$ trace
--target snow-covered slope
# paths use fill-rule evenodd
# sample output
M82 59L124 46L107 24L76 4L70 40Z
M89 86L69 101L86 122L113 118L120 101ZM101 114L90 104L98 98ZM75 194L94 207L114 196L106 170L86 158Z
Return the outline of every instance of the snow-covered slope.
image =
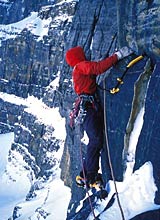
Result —
M129 177L122 182L116 182L120 204L121 205L125 220L128 220L132 218L141 213L151 210L155 210L160 208L160 205L157 205L154 203L155 193L157 190L157 188L154 182L153 173L153 168L151 163L147 161L140 169L136 171ZM122 216L119 205L117 201L117 198L115 194L115 189L113 181L109 181L106 187L109 193L108 197L104 200L100 201L100 199L97 203L97 205L94 211L96 216L99 216L99 219L102 220L108 219L111 220L121 220ZM111 199L113 200L114 199L113 203L110 208L106 209L108 204ZM92 212L88 218L86 219L91 220L93 219L93 215Z
M48 30L50 22L51 22L51 18L45 19L43 19L43 20L38 17L38 12L32 12L30 16L26 18L21 21L7 25L0 25L0 39L2 40L6 40L10 38L14 38L19 34L23 31L22 30L26 28L27 29L33 34L38 37L38 40L40 40L44 37L43 36L48 34Z
M0 214L0 218L4 220L8 219L12 214L14 208L16 204L22 200L24 200L26 195L28 192L31 186L34 176L33 172L32 172L24 161L21 155L15 152L14 153L10 152L11 144L13 142L14 138L14 133L10 133L6 134L0 135L0 161L1 159L0 168Z
M57 108L49 108L43 104L40 100L30 97L26 100L15 96L1 93L1 98L6 99L11 102L21 105L23 104L27 105L26 110L36 116L38 120L50 126L54 124L54 133L55 137L61 141L61 146L59 150L53 156L56 161L57 159L57 164L54 168L53 175L47 180L44 178L40 178L36 179L32 170L28 165L23 159L22 155L18 152L11 150L11 145L14 140L14 133L9 133L4 135L0 135L0 175L1 173L0 182L0 220L6 220L13 215L15 219L16 215L20 219L37 219L42 217L40 216L47 216L47 219L65 219L66 217L67 209L70 198L70 189L64 186L64 183L60 179L60 170L59 165L62 153L63 153L63 146L66 134L65 133L65 119L60 116ZM32 187L34 190L34 198L28 198L27 195Z
M11 145L14 140L14 133L8 133L10 134L0 135L0 158L1 156L0 171L1 175L0 182L0 211L2 220L6 220L13 214L14 217L21 220L44 218L50 220L54 219L57 220L66 219L67 209L71 195L69 190L60 179L60 172L59 163L57 163L54 174L46 181L42 178L36 179L33 172L23 159L22 155L17 152L11 150ZM154 182L153 173L153 168L151 162L147 162L138 170L133 173L133 164L128 167L125 177L123 182L116 182L121 204L124 213L125 219L130 219L140 213L150 210L159 209L160 206L154 204L154 199L157 188ZM20 104L27 105L26 110L37 116L37 119L48 125L54 124L55 130L55 137L61 140L62 145L59 151L54 156L59 162L63 151L63 147L65 136L65 120L59 116L58 109L51 109L44 105L40 100L30 97L28 99L24 99L11 95L1 93L1 98L2 98L20 105ZM109 193L109 195L105 200L97 202L98 206L94 210L96 215L98 215L101 220L107 219L112 220L121 220L121 215L117 201L116 195L114 195L115 200L113 204L109 209L105 210L105 208L115 192L113 181L109 181L106 186ZM144 111L142 110L137 118L135 129L133 131L130 145L133 159L135 153L134 146L136 146L138 136L137 131L139 129L139 134L143 123L143 117ZM27 196L31 187L34 188L34 194L33 198ZM93 220L92 212L88 219ZM133 161L128 158L128 165Z

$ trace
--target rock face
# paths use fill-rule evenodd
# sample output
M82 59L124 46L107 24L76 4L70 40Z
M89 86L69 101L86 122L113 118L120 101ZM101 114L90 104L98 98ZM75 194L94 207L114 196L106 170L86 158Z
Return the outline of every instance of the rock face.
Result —
M158 162L159 158L156 158L157 153L155 153L159 146L158 141L159 138L153 137L154 135L150 133L153 128L153 121L158 120L158 104L154 101L152 88L153 90L154 80L158 81L159 77L155 74L158 67L159 58L158 39L159 34L157 25L157 21L159 12L159 3L155 1L144 1L131 3L128 1L125 2L121 1L107 3L103 1L94 2L88 1L84 5L80 0L73 22L70 32L69 39L66 45L66 49L76 45L82 45L85 49L88 58L95 59L101 58L106 52L110 45L112 37L118 28L118 39L113 44L110 53L117 47L128 45L132 47L135 51L136 55L145 53L147 56L141 61L129 70L124 83L119 93L115 95L106 94L106 98L105 102L106 108L109 143L112 163L116 180L121 181L126 168L126 163L130 155L129 146L129 139L134 126L135 121L140 109L145 108L144 122L141 134L138 143L135 158L135 164L134 171L147 161L152 161L155 167L159 167ZM116 83L116 78L122 75L128 62L136 56L134 56L121 62L109 72L106 81L106 88L112 88ZM68 137L65 152L72 154L71 166L75 167L75 161L77 162L79 156L73 153L74 149L69 147L70 139L74 133L74 142L71 142L71 145L79 146L77 131L73 131L72 135L68 131ZM110 170L105 148L102 154L102 164L103 174L107 181L110 177ZM74 192L74 182L72 186L73 193L71 203L74 212L74 207L76 203L76 192ZM155 168L154 175L157 187L159 184L159 177L157 168ZM147 213L133 219L149 219L150 213ZM152 212L152 219L158 219L159 215L157 211ZM70 175L74 179L78 168L70 171ZM155 203L159 204L158 200L159 196L157 191L155 199ZM103 105L103 92L99 90L100 96ZM76 29L77 26L81 31L78 36ZM90 10L90 17L88 18L87 10ZM66 76L61 75L63 82ZM147 122L152 121L150 128ZM73 215L70 212L68 219ZM81 25L85 23L83 30ZM76 219L81 218L77 214ZM157 113L150 109L154 108ZM150 63L148 57L152 58ZM86 24L83 20L87 20ZM158 98L158 90L156 96ZM150 103L153 101L155 105ZM157 117L152 119L149 117ZM150 94L152 94L152 99ZM152 107L157 105L157 107Z
M56 77L59 70L61 61L63 56L63 51L65 36L68 30L70 22L67 23L68 17L74 13L74 2L70 4L58 5L56 6L52 5L41 7L43 3L37 5L37 2L32 1L31 7L27 2L28 8L28 13L20 16L24 18L28 15L30 11L38 10L39 7L38 17L43 21L50 18L52 20L49 25L48 29L49 29L48 35L43 37L43 39L37 41L37 35L33 35L27 28L24 28L19 36L14 39L3 40L3 36L1 39L2 40L0 56L1 57L0 70L0 85L1 91L6 93L13 94L25 98L29 95L33 95L39 98L43 97L47 87L50 83ZM12 2L12 7L21 7L20 3L18 3L22 1L16 1L15 5ZM61 21L59 17L63 14L64 17L66 13L66 19L62 20ZM8 34L12 36L12 27L11 30ZM17 22L20 20L18 18L12 22ZM12 18L12 13L10 14L11 18ZM17 31L14 29L13 27L13 31ZM2 34L4 31L2 28Z
M2 0L0 3L0 13L1 11L0 22L2 24L7 24L16 22L21 20L28 16L31 12L36 11L38 11L42 6L48 4L46 3L51 4L52 1L48 1L44 0L40 1L35 1L29 2L25 0L23 1L19 0L15 1L4 1Z
M122 181L128 159L133 156L129 149L129 143L131 134L134 128L135 121L141 109L144 108L144 123L138 141L136 150L134 170L138 169L147 161L151 161L153 165L155 182L158 189L155 198L155 203L160 205L160 185L159 172L160 168L159 147L160 142L159 135L159 96L160 40L159 22L160 4L158 0L138 1L125 1L120 0L108 1L103 0L95 1L90 0L84 1L46 1L24 1L18 0L14 1L0 1L0 24L6 24L17 22L30 15L30 12L37 11L39 19L51 19L48 28L48 35L43 36L42 40L38 40L38 36L32 33L29 29L25 28L14 38L9 39L1 38L0 53L0 91L6 93L25 98L31 95L42 99L44 103L51 107L59 106L61 115L66 118L66 128L67 134L64 151L61 163L62 172L61 176L66 185L70 186L72 191L72 197L69 206L69 211L67 219L71 219L75 217L75 211L85 192L82 190L77 191L74 180L80 169L81 165L79 158L79 150L81 133L79 132L79 128L72 130L69 126L69 112L72 106L75 95L72 88L71 70L64 61L64 54L68 48L78 45L82 45L86 53L88 59L96 60L101 59L108 51L111 55L115 49L127 45L134 49L135 53L134 55L120 62L108 72L105 81L106 88L113 88L116 84L116 78L121 76L125 70L128 63L139 54L145 54L144 59L135 65L128 71L123 84L120 89L120 92L114 95L107 93L104 101L104 92L99 88L99 94L102 105L106 107L108 135L111 157L115 177L117 181ZM23 155L25 160L32 168L37 178L44 175L48 177L54 164L54 160L48 160L46 151L57 151L59 146L52 134L54 128L46 126L42 123L39 123L33 115L25 111L26 105L18 106L0 98L0 129L1 133L15 130L15 139L11 150L17 150ZM106 182L110 179L111 174L106 151L105 144L102 154L102 164L103 176ZM152 211L133 218L135 220L150 220L159 220L159 211ZM51 82L60 75L59 85L56 89ZM102 76L97 80L101 87L103 87L104 76ZM117 36L111 45L112 39L116 32ZM78 215L76 219L82 219L82 215ZM63 15L64 19L58 19Z

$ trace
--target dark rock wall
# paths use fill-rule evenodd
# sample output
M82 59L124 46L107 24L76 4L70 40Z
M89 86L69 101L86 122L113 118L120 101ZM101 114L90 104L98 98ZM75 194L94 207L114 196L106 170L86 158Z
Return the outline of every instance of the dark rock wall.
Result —
M23 1L19 0L13 0L9 1L0 1L0 24L8 24L16 22L21 20L28 16L31 12L36 11L38 11L42 6L48 4L46 3L51 4L52 1L40 0L34 0L29 2L26 0Z
M28 30L24 29L21 34L14 39L2 40L0 47L0 91L26 98L30 95L40 98L50 107L59 106L61 115L66 118L66 126L67 134L64 151L61 163L62 172L61 176L65 183L71 187L72 193L72 197L69 206L68 219L74 217L75 211L81 198L83 198L85 192L81 189L77 190L74 180L81 167L79 150L81 133L78 128L71 130L69 126L69 112L72 106L75 96L72 86L71 75L71 70L65 62L64 56L67 49L74 46L79 45L83 46L85 50L87 58L94 60L101 59L108 51L111 55L116 48L126 45L131 46L135 51L134 55L122 61L111 70L107 72L105 83L106 88L111 88L115 86L116 82L116 78L122 75L129 61L142 53L146 54L145 58L134 66L129 70L120 89L120 92L115 95L106 93L105 101L103 91L99 88L99 94L102 105L106 105L106 109L108 132L108 138L115 177L118 182L122 180L126 165L126 157L128 152L129 140L137 114L142 107L145 107L144 123L137 147L136 156L136 163L134 169L138 169L142 165L148 160L152 161L154 168L154 176L158 189L160 184L159 175L160 162L158 154L160 141L158 134L159 129L158 125L159 117L159 95L158 91L159 75L160 44L159 33L159 16L160 4L158 0L127 1L119 0L109 1L101 0L97 1L89 0L85 1L81 0L57 5L51 1L22 1L19 0L6 3L0 1L0 24L6 24L16 22L24 18L29 15L31 11L38 11L38 15L43 19L51 18L48 35L43 37L43 40L37 42L37 37L30 33ZM38 122L35 117L25 111L25 106L19 106L0 100L0 129L1 133L7 131L14 130L15 134L15 141L12 146L12 150L18 150L34 171L37 177L45 175L50 176L50 171L56 162L51 158L47 158L46 152L58 150L59 145L52 135L54 128L46 126L42 123ZM102 152L102 167L104 178L107 181L110 177L110 171L104 140L104 148ZM152 215L152 220L159 220L159 211L153 211L136 217L135 220L148 220ZM53 88L50 83L57 77L60 72L60 80L58 88ZM61 21L57 26L57 16L66 15L66 20ZM103 75L98 79L98 83L103 87ZM159 190L156 194L155 202L159 205ZM117 31L117 36L111 45L112 39ZM81 144L85 152L85 144ZM68 16L74 16L72 21ZM46 136L50 137L49 142Z
M0 99L0 113L1 111L0 118L0 134L9 132L14 131L15 122L16 124L18 121L18 116L21 115L25 107L26 106L21 105L21 106L7 102L2 99ZM14 111L14 115L13 113Z
M154 70L159 60L159 29L158 25L159 11L159 3L156 1L124 1L120 1L112 2L99 1L95 3L96 9L93 6L93 1L88 1L85 4L86 12L82 1L79 2L66 45L66 49L76 45L82 45L89 59L98 59L102 57L108 49L115 31L118 30L118 37L115 41L111 49L110 54L117 47L128 45L134 49L135 53L134 55L120 62L112 70L108 72L108 76L105 81L106 88L113 88L116 84L116 78L121 76L130 60L141 54L145 54L144 59L131 68L128 72L118 94L114 95L107 93L105 101L108 130L108 139L110 148L111 158L115 176L118 181L122 180L126 164L126 156L128 152L129 144L129 138L133 128L135 120L141 108L145 106L145 120L139 142L137 148L135 169L139 168L145 162L149 160L152 161L155 168L154 172L154 176L156 180L156 185L159 186L159 157L158 157L159 141L157 129L153 133L153 123L148 131L148 121L153 121L152 116L158 120L158 105L154 100L153 96L148 99L153 101L152 105L147 104L148 96L148 92L152 81L158 81L158 75L157 77ZM64 154L65 159L66 152L70 152L72 160L70 164L71 168L71 179L75 178L78 168L72 169L78 161L78 155L74 153L75 148L80 145L75 138L77 131L68 132L68 136L66 143ZM104 177L107 181L110 177L110 170L107 157L106 149L104 143L104 149L102 152L102 167ZM68 184L72 184L72 198L70 206L74 203L75 207L78 198L74 187L74 183L68 182ZM150 213L140 215L134 219L149 219ZM144 140L148 141L145 130L147 130L151 142L144 146ZM158 211L152 212L153 219L158 220L159 216ZM99 90L102 104L104 104L103 95L103 91ZM159 193L157 192L155 200L158 204ZM61 75L61 82L68 76ZM91 17L87 18L87 11L90 11ZM62 171L62 177L65 176L65 168ZM72 217L72 212L69 213L68 220ZM154 108L157 116L153 113L152 108ZM76 33L77 27L81 32ZM71 70L66 69L65 73L69 71L69 75ZM88 22L83 23L83 19ZM71 137L74 133L74 139ZM84 25L82 30L81 24ZM103 80L102 76L99 81ZM155 99L158 100L157 94ZM151 106L149 110L147 106ZM157 135L153 136L155 132ZM81 166L79 161L79 167ZM148 59L150 56L151 60Z
M74 46L79 45L83 46L88 59L99 59L103 57L107 52L110 46L112 38L116 31L117 27L116 6L115 1L109 2L101 0L103 1L79 1L70 31L68 35L66 44L65 51L69 48ZM76 207L79 205L79 199L83 197L85 192L80 189L77 192L77 187L74 180L77 175L81 169L80 150L80 140L81 134L77 126L75 130L71 130L67 124L67 137L62 162L62 172L61 177L65 180L66 184L71 186L72 192L72 196L70 204L69 209L72 207L69 214L68 219L70 219L72 215L74 215ZM65 114L68 120L69 111L75 95L72 89L72 87L68 87L71 85L71 70L64 62L64 67L62 67L62 71L60 81L60 91L64 94L63 97L65 97L62 108L66 110ZM68 157L67 156L69 152L70 158L70 168L66 167ZM110 53L111 53L115 47L115 41L112 47ZM82 148L85 153L85 148L82 143ZM67 80L67 85L64 83L63 82ZM68 90L66 92L66 85ZM65 172L69 170L69 173Z
M126 42L139 53L147 53L154 61L159 60L159 53L160 55L159 46L160 46L159 41L159 33L160 35L159 26L159 12L160 8L159 1L157 0L143 0L139 2L135 1L127 1L117 0L118 15L119 15L118 19L119 41L121 45L124 45Z
M118 181L122 181L123 177L123 174L125 167L124 161L123 161L125 153L124 142L124 137L127 131L130 135L129 128L127 130L127 125L129 120L132 108L132 103L134 95L134 85L136 81L139 77L143 70L145 63L145 59L136 65L128 71L126 76L124 79L124 84L120 88L120 92L114 95L107 93L106 94L105 104L106 108L106 122L108 129L108 141L110 149L111 158L113 165L114 172L115 176ZM119 63L119 68L118 66L112 70L106 80L106 88L113 88L117 83L116 78L122 75L125 70L125 66L124 68L120 67L122 64ZM110 173L107 159L106 157L107 170L106 172L105 163L103 164L104 170L110 178ZM136 104L133 109L134 113L136 108L140 107ZM133 127L134 121L132 121L129 126ZM104 149L106 156L107 154L105 144ZM104 99L104 93L101 94L102 99ZM104 106L104 101L103 104Z
M158 190L156 194L155 202L159 204L160 202L160 198L159 191L160 183L159 166L160 168L159 159L159 147L158 147L160 143L158 122L160 121L159 114L159 84L159 73L160 63L157 63L155 67L152 75L150 80L149 87L147 93L145 109L144 123L141 135L139 139L138 145L137 148L137 157L140 159L136 161L135 169L139 168L139 167L147 161L151 161L153 165L155 182L158 188Z
M154 175L156 186L158 187L158 191L156 192L155 203L159 204L159 186L160 182L159 175L159 158L158 154L160 141L159 140L158 124L159 120L159 103L158 105L159 95L158 83L159 81L159 67L160 69L159 61L160 57L159 44L159 36L160 32L159 25L159 15L160 5L159 1L140 1L139 3L136 1L126 1L125 5L127 9L123 14L127 18L123 25L126 27L125 34L126 32L126 42L138 52L140 53L144 53L151 58L151 65L147 64L145 72L142 74L144 79L140 85L139 96L140 97L137 101L137 106L145 106L144 122L137 146L136 155L136 161L134 169L135 170L137 169L147 161L151 161L153 165L154 169ZM119 38L121 44L125 43L123 33L119 32ZM151 219L159 219L159 213L157 216L158 211L154 211ZM144 214L142 219L149 219L149 214ZM123 16L122 15L121 7L119 7L119 17ZM121 24L119 26L119 30L123 28ZM118 1L121 5L123 1ZM137 86L138 82L134 85ZM137 216L135 219L139 219Z
M29 15L30 12L37 11L39 16L42 20L50 18L51 20L48 35L44 36L41 41L37 41L37 36L33 35L29 30L25 29L14 39L1 39L0 52L1 61L0 64L0 91L6 93L20 97L27 98L30 94L40 99L49 106L59 106L63 100L60 92L54 88L49 84L58 76L63 57L64 43L71 23L71 19L75 11L76 2L64 2L63 4L55 5L49 1L33 1L29 3L26 8L26 13L22 14L21 9L19 12L20 16L16 16L17 8L21 8L22 4L26 5L28 1L21 1L17 1L8 3L0 3L0 9L3 13L2 14L3 21L1 23L6 24L10 21L12 23L20 20ZM11 150L20 152L25 160L34 172L37 178L42 177L47 178L54 172L52 168L56 166L58 162L54 157L54 152L57 152L60 146L59 140L54 137L54 126L49 126L39 121L33 114L26 111L26 106L11 103L0 99L0 108L1 112L0 117L0 132L3 133L13 131L15 135L14 142ZM66 19L61 20L61 16L66 16ZM14 18L12 11L16 8ZM6 14L6 9L9 12ZM47 152L50 152L49 157Z
M46 7L40 7L43 5L36 2L38 1L34 1L27 6L34 11L34 10L38 11L38 15L42 20L50 17L52 20L49 27L49 31L47 36L44 36L42 40L37 41L37 37L31 33L26 28L14 39L10 39L2 41L0 48L0 55L1 59L0 66L0 90L7 93L16 95L25 98L29 95L33 95L39 98L43 97L45 93L50 82L55 79L60 68L63 55L65 38L67 33L70 26L70 21L68 21L68 16L73 16L76 2L68 3L70 4L65 3L61 5L50 5ZM66 20L58 20L57 17L64 16L66 15ZM18 4L19 1L16 1L15 5ZM35 10L34 6L37 6ZM19 21L17 19L15 22ZM12 13L10 16L12 17Z

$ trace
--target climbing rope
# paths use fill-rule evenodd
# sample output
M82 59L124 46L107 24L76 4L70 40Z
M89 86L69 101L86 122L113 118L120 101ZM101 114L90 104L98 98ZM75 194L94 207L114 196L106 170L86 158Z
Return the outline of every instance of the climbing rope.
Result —
M124 214L120 201L117 188L116 182L113 170L110 153L109 145L108 141L107 128L107 124L106 107L106 102L105 104L106 98L106 91L108 91L112 94L119 92L119 87L122 83L123 85L123 79L125 76L129 68L143 58L143 56L141 55L133 60L127 65L126 69L121 77L122 78L117 78L118 83L117 84L114 88L110 89L106 89L105 86L105 80L103 80L103 88L102 88L104 92L104 121L105 135L107 152L108 156L109 164L111 172L111 175L114 183L115 191L119 208L121 213L122 219L123 220L125 220ZM96 214L95 216L94 210L91 199L89 193L89 189L86 182L86 176L84 168L83 159L81 142L80 135L80 124L78 125L79 129L80 149L80 154L82 170L85 184L86 188L86 192L88 196L89 203L94 219L95 220L97 219ZM107 52L106 57L109 56L109 52L111 48L113 43L115 40L117 36L117 34L116 32L114 36L112 39L111 43ZM100 87L99 85L96 86Z
M86 191L88 198L87 196L88 199L92 214L93 214L94 220L96 220L97 219L95 214L91 199L89 193L89 189L86 182L86 176L84 168L83 159L82 149L80 135L80 124L78 124L79 129L79 133L80 145L80 153L81 163L83 175L86 189Z
M104 123L105 135L106 145L108 157L110 169L111 171L111 175L114 183L115 191L116 195L119 208L121 213L122 219L122 220L126 220L125 219L122 207L120 201L119 197L116 183L114 174L113 169L112 163L111 160L109 145L108 141L107 128L107 123L106 108L106 95L105 90L104 91ZM104 89L105 89L105 80L104 79L103 84Z
M106 89L105 80L104 78L103 83L104 99L104 122L105 136L107 152L111 174L113 181L115 189L115 191L119 208L121 213L122 219L123 220L125 220L124 214L120 201L117 188L116 182L113 169L111 158L109 146L108 140L107 127L107 123L106 106L106 91L108 91L111 93L109 94L114 94L118 92L119 92L119 87L122 83L123 85L123 79L125 76L129 68L142 59L143 59L143 55L139 56L130 62L127 66L125 71L121 77L122 78L117 78L118 83L117 84L114 88L110 89Z

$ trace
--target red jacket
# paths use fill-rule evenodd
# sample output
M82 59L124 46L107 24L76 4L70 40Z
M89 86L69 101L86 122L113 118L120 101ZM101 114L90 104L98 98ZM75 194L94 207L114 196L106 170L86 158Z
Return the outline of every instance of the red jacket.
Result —
M67 51L66 56L66 62L72 67L74 67L72 74L73 81L74 87L75 92L79 95L83 93L90 94L94 94L96 90L96 76L103 73L115 64L118 60L117 55L115 54L101 61L96 62L92 61L87 61L85 56L83 48L82 48L78 46L78 47L71 48L71 49Z

